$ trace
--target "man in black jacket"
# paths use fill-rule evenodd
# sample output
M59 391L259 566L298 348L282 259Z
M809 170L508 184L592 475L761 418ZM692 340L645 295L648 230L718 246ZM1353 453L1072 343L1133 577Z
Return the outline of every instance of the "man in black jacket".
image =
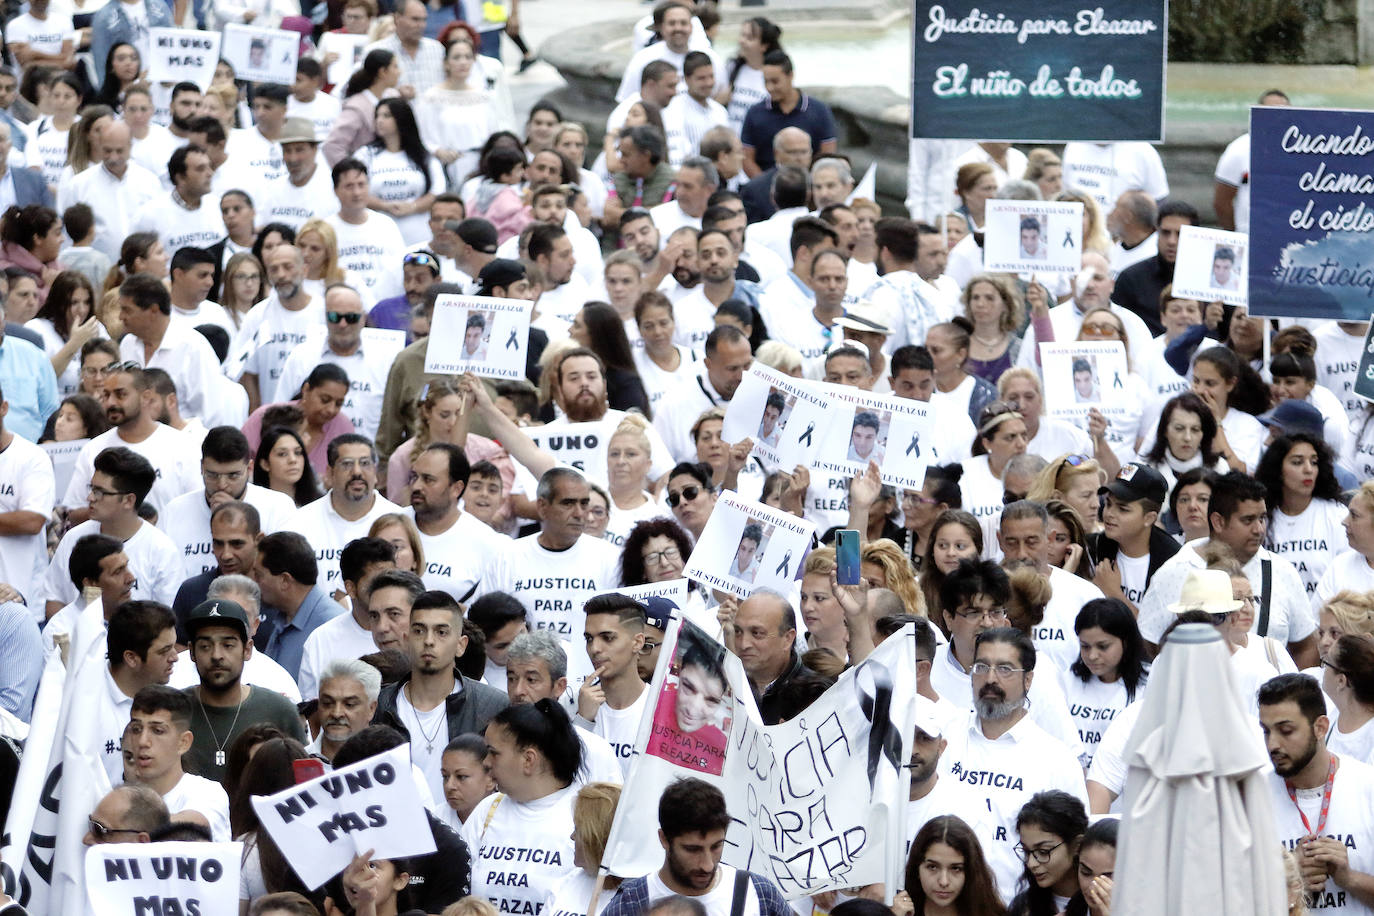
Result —
M1165 286L1173 282L1180 230L1185 225L1199 226L1200 217L1196 208L1184 201L1169 199L1159 206L1156 223L1157 251L1155 256L1130 266L1117 276L1112 296L1113 302L1133 312L1145 322L1152 334L1157 335L1164 332L1160 311L1160 296Z
M1088 546L1089 552L1096 565L1094 580L1105 596L1122 600L1138 615L1137 605L1155 573L1181 546L1156 523L1168 495L1167 483L1161 474L1144 463L1127 463L1122 466L1116 478L1100 491L1106 498L1103 514L1104 531L1090 536Z
M795 647L797 635L795 611L781 594L765 589L755 591L739 605L734 622L734 650L740 658L755 695L763 723L770 725L780 722L780 694L788 683L801 676L813 673L802 661Z

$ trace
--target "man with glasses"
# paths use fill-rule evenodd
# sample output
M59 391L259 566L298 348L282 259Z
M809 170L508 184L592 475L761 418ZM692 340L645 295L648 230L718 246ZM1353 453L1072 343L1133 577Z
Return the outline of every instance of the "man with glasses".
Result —
M710 467L703 463L681 462L673 468L669 476L666 500L676 520L685 528L695 541L700 538L716 502L716 495L712 482Z
M1026 850L1015 844L1017 815L1024 804L1037 792L1049 790L1066 791L1088 805L1085 780L1075 750L1052 736L1034 722L1029 694L1035 675L1037 653L1028 636L1003 624L978 633L972 647L971 694L975 712L963 729L951 730L944 755L949 775L970 790L974 811L968 812L1004 899L1009 899L1023 873ZM1048 858L1044 850L1037 848L1031 854Z
M241 501L249 503L258 511L262 530L268 533L278 530L295 509L293 501L283 493L251 483L253 453L244 434L232 426L219 426L209 431L201 445L201 475L204 485L202 489L185 494L169 503L162 517L160 526L178 548L182 558L181 579L186 580L214 570L218 563L213 550L211 527L212 510L230 502Z
M327 447L327 469L323 479L329 489L324 496L298 509L283 528L303 535L314 549L321 583L327 593L341 592L343 587L338 559L343 548L354 539L367 536L372 522L381 515L400 511L400 507L376 492L378 473L378 456L371 440L352 432L336 437Z
M340 411L352 421L354 431L372 439L376 438L388 372L403 343L398 334L390 347L374 338L364 345L362 331L366 315L360 294L350 286L335 283L325 291L325 331L323 347L317 335L296 346L288 356L282 368L278 391L295 392L317 364L326 363L337 365L346 372L351 387Z
M92 811L88 819L88 830L82 841L87 846L110 843L149 843L151 836L169 823L169 813L165 804L157 793L147 787L135 785L121 785L105 795Z
M764 724L772 725L782 721L781 708L787 685L797 678L813 674L796 651L796 613L787 598L769 589L758 589L738 605L733 624L733 649L740 658L754 694Z

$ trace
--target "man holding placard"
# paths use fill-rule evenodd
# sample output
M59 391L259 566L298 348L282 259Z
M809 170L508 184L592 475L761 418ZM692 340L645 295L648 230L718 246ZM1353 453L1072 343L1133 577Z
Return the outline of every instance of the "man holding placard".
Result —
M1082 269L1075 279L1072 300L1049 309L1049 317L1052 323L1056 342L1077 340L1084 317L1094 308L1108 308L1122 320L1129 342L1130 357L1132 365L1143 365L1147 363L1153 339L1148 327L1140 316L1112 302L1114 283L1106 256L1090 250L1082 255ZM1016 366L1034 369L1038 364L1038 343L1033 325L1027 331L1016 360Z

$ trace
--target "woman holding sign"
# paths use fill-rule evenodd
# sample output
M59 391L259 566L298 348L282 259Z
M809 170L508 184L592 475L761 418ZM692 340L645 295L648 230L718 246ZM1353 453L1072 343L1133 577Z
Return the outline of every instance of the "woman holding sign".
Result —
M492 901L502 913L537 913L548 895L562 879L576 870L573 814L576 792L572 785L583 765L583 747L565 710L555 701L543 698L536 703L507 706L491 719L485 730L492 776L499 791L476 806L461 832L472 855L472 894Z

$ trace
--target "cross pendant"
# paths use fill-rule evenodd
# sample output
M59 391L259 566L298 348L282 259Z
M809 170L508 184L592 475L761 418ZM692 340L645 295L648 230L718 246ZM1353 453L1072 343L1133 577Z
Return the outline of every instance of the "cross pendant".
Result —
M432 743L427 743L426 750L427 754L432 754L433 748Z
M226 762L226 753L222 750L217 750L215 756L215 764L218 766L223 766Z

